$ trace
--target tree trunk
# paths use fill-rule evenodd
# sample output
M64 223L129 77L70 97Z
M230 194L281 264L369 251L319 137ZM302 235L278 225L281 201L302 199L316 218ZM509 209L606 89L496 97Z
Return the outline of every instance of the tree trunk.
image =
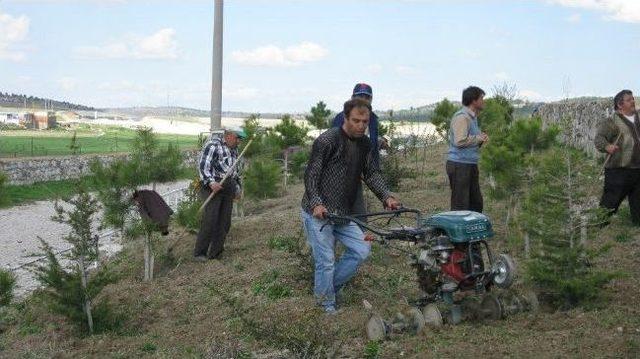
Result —
M151 273L150 275L151 270L150 265L150 241L149 234L147 234L145 238L144 249L144 280L148 282L151 278Z
M525 233L524 236L524 248L525 256L528 260L530 257L530 238L528 233Z
M588 222L587 217L588 216L583 215L581 216L580 217L580 243L583 247L586 243L588 234L587 229Z
M81 284L83 289L84 297L84 309L87 319L89 330L89 332L92 336L93 332L93 323L91 307L91 303L90 299L87 294L87 289L88 275L86 267L85 268L84 258L80 257L78 261L81 277Z
M288 152L289 151L285 150L284 157L284 183L283 187L285 194L287 190L287 186L288 168Z
M571 160L568 154L565 159L567 167L567 187L568 209L568 214L569 212L567 230L570 232L568 233L570 248L574 248L574 226L573 203L573 186L572 177Z

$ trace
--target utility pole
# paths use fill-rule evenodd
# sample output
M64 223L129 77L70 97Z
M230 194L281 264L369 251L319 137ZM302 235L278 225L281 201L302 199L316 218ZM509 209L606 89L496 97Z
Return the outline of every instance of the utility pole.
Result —
M214 13L214 27L213 50L212 73L211 107L210 131L221 128L221 115L222 93L222 77L223 43L223 0L215 0Z

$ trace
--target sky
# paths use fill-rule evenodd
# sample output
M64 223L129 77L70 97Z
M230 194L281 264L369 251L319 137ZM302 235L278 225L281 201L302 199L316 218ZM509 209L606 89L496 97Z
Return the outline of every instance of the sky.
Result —
M255 112L303 112L322 99L334 110L339 110L357 82L368 82L374 90L373 107L379 110L419 107L446 98L458 100L464 87L477 84L488 92L501 83L516 84L520 97L532 101L549 101L578 96L611 96L624 87L640 92L640 0L532 0L528 1L458 0L226 0L224 6L223 110ZM0 0L0 92L20 93L100 107L151 106L180 106L209 109L213 28L213 0Z

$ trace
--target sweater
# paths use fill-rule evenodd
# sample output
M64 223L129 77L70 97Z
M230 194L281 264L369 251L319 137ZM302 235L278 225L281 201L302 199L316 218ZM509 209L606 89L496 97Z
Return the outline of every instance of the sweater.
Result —
M330 213L341 215L349 215L354 202L356 194L361 178L378 198L383 202L390 197L390 192L380 172L372 163L372 157L370 149L371 141L365 136L358 138L350 138L342 128L331 128L323 133L314 141L311 153L304 176L305 190L302 201L302 208L310 214L317 205L324 205Z

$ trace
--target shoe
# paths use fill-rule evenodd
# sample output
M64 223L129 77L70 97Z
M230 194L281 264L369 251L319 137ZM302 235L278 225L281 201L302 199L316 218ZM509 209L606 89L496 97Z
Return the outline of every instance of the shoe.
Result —
M324 306L324 311L326 315L335 315L339 312L338 311L335 306L330 305L325 307Z
M194 257L194 261L199 262L205 262L207 261L207 257L203 255L199 255Z

